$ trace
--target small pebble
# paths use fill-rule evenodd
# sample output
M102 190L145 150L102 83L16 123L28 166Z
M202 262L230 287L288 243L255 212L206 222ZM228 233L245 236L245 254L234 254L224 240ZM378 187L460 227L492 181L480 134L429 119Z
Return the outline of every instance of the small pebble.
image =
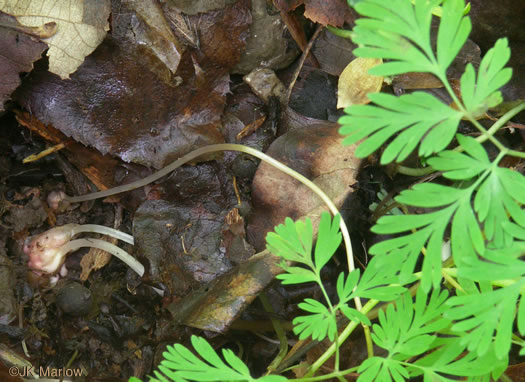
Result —
M90 310L92 301L92 294L89 289L77 282L67 282L58 292L56 298L56 304L63 312L75 316L79 316L87 314Z

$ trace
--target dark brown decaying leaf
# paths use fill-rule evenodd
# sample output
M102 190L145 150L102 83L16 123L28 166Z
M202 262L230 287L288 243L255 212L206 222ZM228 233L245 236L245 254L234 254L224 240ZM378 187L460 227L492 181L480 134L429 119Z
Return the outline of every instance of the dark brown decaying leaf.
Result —
M337 27L342 27L345 21L349 23L352 19L350 10L346 1L342 0L304 0L305 8L304 16L315 22L325 26L329 25Z
M159 60L125 41L109 38L89 57L68 82L62 81L42 69L35 70L16 94L17 100L46 124L50 123L67 135L84 144L93 146L104 154L116 155L125 160L159 168L197 147L224 141L220 129L226 94L229 90L229 70L238 60L241 55L251 19L247 0L241 0L223 9L194 17L199 30L201 49L192 56L183 54L177 73L184 80L179 87L168 85L150 70L151 61Z
M324 125L312 126L308 128L289 132L275 140L266 153L289 166L313 181L330 197L338 207L342 206L345 199L352 191L351 185L355 182L355 177L360 161L353 156L356 146L342 146L342 138L337 132L338 126L327 121ZM327 209L325 205L311 190L288 175L265 163L261 163L255 175L252 185L252 198L254 209L247 229L249 241L259 252L265 248L265 237L275 226L284 222L285 216L294 219L307 216L315 223L319 220L320 212Z
M299 6L304 3L304 0L274 0L275 5L280 11L284 12L288 12L293 10Z
M233 270L219 277L207 285L196 290L179 302L170 304L168 308L172 315L174 322L206 330L217 332L224 332L231 324L257 296L261 292L273 281L276 275L283 271L277 265L280 260L268 252L264 251L253 256Z
M250 27L250 36L247 42L246 48L240 61L235 67L233 73L247 74L257 67L263 67L275 70L282 69L290 65L295 59L299 55L300 51L298 47L286 31L286 26L278 12L276 15L268 5L266 0L251 0L251 13L253 21Z
M0 27L0 112L4 110L4 104L9 98L11 94L21 83L19 74L23 72L30 72L33 68L33 63L40 58L43 52L47 49L47 45L23 33L18 32L10 28ZM3 23L17 25L16 21L11 17L4 14L0 13L0 21Z
M150 262L150 277L155 281L165 283L171 295L182 296L205 282L209 282L232 267L232 262L221 243L222 230L225 225L225 215L237 203L230 178L227 174L223 165L212 162L176 169L168 179L149 193L148 198L135 213L133 225L137 253L141 253Z
M355 57L352 52L357 46L351 42L351 40L337 36L325 29L323 29L312 47L312 51L321 65L320 69L333 76L339 76L349 62L351 62Z

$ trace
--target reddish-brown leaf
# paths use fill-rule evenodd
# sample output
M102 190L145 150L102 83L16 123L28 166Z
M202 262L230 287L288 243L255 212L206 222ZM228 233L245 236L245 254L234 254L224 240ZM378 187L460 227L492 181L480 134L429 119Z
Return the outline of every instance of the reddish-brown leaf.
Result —
M33 68L33 62L39 59L44 50L47 49L47 45L38 41L30 36L8 28L0 27L0 111L4 111L4 104L9 98L11 94L20 84L20 79L19 74L22 72L30 72ZM16 21L11 17L0 13L0 20L4 23L16 25Z
M304 16L324 26L329 25L337 27L342 27L345 21L350 18L351 15L349 7L344 0L305 0L305 9Z

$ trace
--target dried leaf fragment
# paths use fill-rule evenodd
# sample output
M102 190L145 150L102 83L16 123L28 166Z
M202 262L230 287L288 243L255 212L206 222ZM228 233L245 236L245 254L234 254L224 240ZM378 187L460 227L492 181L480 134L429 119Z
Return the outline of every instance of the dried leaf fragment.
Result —
M304 16L315 22L323 25L324 26L329 25L337 27L342 27L345 21L350 20L350 9L345 0L304 0L305 8Z
M75 0L66 1L44 0L23 1L15 0L0 0L0 11L15 16L20 24L27 27L40 27L48 23L55 22L57 26L57 32L45 40L49 47L48 53L49 59L49 70L65 79L79 67L87 56L101 43L109 29L108 19L110 12L110 0L91 1Z
M39 59L46 48L45 44L37 41L23 33L19 33L16 28L16 23L13 19L13 28L11 24L10 16L2 15L0 18L0 22L5 25L9 25L9 27L0 27L0 113L4 110L4 102L8 100L11 94L21 83L19 73L24 72L30 72L33 68L33 62Z
M171 72L173 75L176 72L181 59L181 55L184 50L183 46L178 40L171 30L162 12L160 5L155 0L125 0L124 2L129 8L134 10L146 25L147 29L144 31L134 31L138 38L138 32L141 32L141 38L146 39L148 46Z
M351 105L360 104L368 104L370 101L366 94L379 92L382 86L383 80L383 76L374 76L367 73L369 69L382 63L381 59L362 58L360 56L349 63L340 75L338 85L338 95L337 108L344 108Z

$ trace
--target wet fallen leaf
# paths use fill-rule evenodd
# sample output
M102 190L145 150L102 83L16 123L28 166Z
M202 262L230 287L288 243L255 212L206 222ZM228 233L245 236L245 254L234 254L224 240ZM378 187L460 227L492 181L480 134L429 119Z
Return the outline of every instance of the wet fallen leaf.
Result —
M355 146L342 146L342 139L338 132L338 126L327 122L323 125L310 126L306 129L291 131L276 139L268 149L267 154L289 166L313 181L340 207L348 195L352 192L351 185L355 182L355 178L360 161L353 156ZM320 212L327 209L324 203L308 188L288 175L263 162L259 167L255 175L252 185L252 199L254 210L248 221L248 241L259 251L265 248L265 240L266 234L279 224L283 222L286 216L296 219L307 216L311 218L314 224L319 220Z
M191 56L184 54L177 73L184 81L179 87L173 87L158 79L157 75L150 70L143 50L126 42L108 37L100 47L92 54L72 77L72 81L62 81L41 69L33 71L26 82L17 90L17 99L44 123L51 124L77 141L95 147L104 154L116 155L125 161L131 161L159 168L199 145L222 142L221 125L221 116L229 87L228 69L236 63L240 57L250 20L247 1L241 0L233 6L200 16L200 31L201 49L196 56L205 77L204 83L196 76Z
M164 16L160 6L155 0L124 0L123 3L131 9L135 11L142 23L136 23L132 26L137 43L145 46L153 51L154 53L173 75L176 73L184 48L173 33L168 24Z
M383 81L383 76L376 76L368 74L369 69L382 63L381 59L364 58L358 57L349 63L340 75L338 85L338 95L337 108L344 108L351 105L366 104L370 102L367 95L370 93L380 92Z
M223 165L212 163L205 163L195 166L188 166L176 169L169 178L150 193L147 200L139 207L134 216L133 229L136 250L149 260L150 268L150 277L165 284L172 295L181 296L205 282L209 282L232 267L232 261L227 256L225 249L221 243L226 214L237 202L230 179Z
M16 0L0 0L0 11L16 17L20 24L30 27L38 27L50 22L56 22L58 32L44 41L49 47L47 54L49 58L49 70L64 79L77 70L86 56L93 52L97 46L101 43L109 29L108 19L110 12L110 0L93 1L73 0L68 1L38 0L23 2Z
M352 52L357 46L351 42L351 40L337 36L325 29L324 28L314 43L312 50L313 54L315 55L321 66L320 69L333 76L339 76L344 69L355 57Z
M10 28L6 28L0 27L0 63L0 112L4 110L4 104L9 98L11 94L20 84L20 72L30 72L33 68L33 62L39 59L42 53L47 47L44 43L39 42L27 35ZM16 21L12 18L4 14L0 14L0 19L3 23L16 25Z
M243 77L244 82L248 84L254 93L262 99L266 103L268 103L271 96L278 98L282 105L286 103L286 89L283 84L272 69L264 68L257 68L252 71Z
M194 291L180 301L170 304L167 308L173 316L173 322L216 332L224 332L231 324L257 296L263 290L274 280L275 275L281 273L282 269L276 265L280 260L268 252L264 251L253 256L231 271L219 277L210 283Z
M351 21L351 13L348 4L343 0L304 0L305 8L304 16L315 22L325 26L329 25L337 27L342 27L345 21Z
M291 64L299 54L300 50L296 44L285 31L286 26L279 14L271 14L268 9L266 0L252 0L251 11L253 22L250 28L250 36L247 43L246 49L240 61L235 67L234 72L244 74L251 72L254 68L261 67L270 68L275 70L284 68Z

